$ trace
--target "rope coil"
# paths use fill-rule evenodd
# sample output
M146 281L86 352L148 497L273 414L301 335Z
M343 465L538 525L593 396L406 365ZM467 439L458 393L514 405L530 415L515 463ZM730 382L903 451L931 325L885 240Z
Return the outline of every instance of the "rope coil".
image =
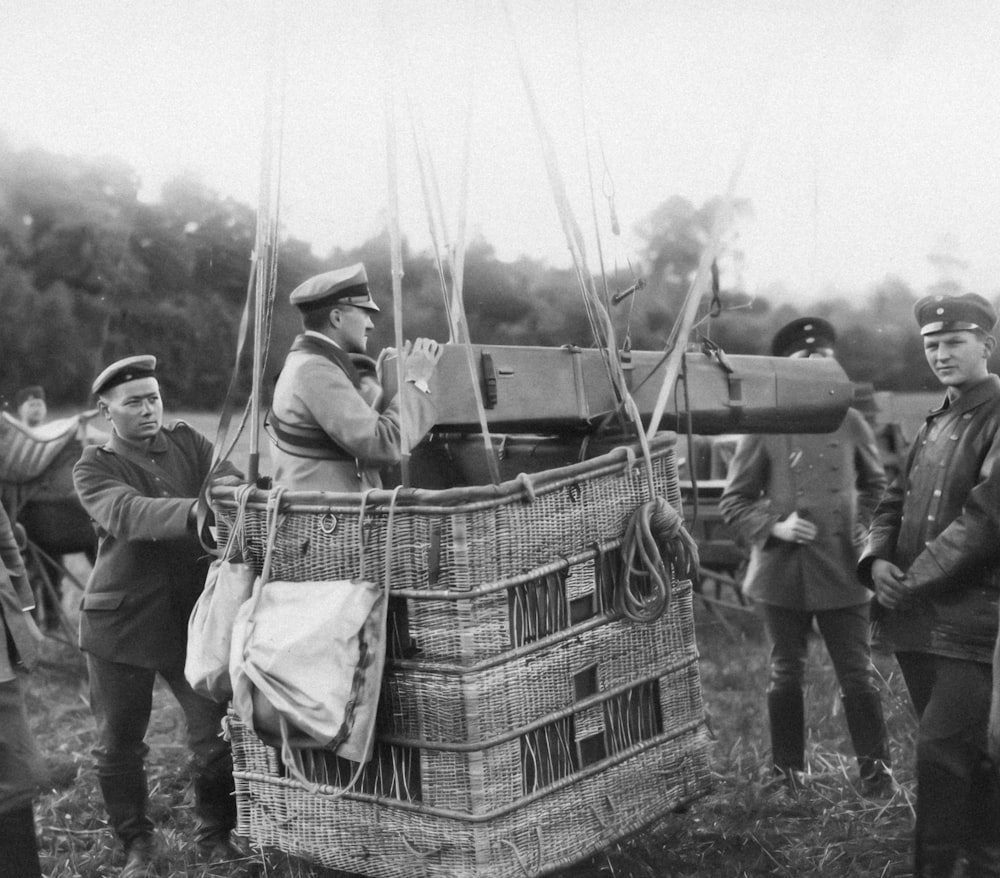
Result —
M637 508L628 521L622 545L622 565L614 597L615 609L631 621L648 622L656 620L666 611L670 603L673 578L690 579L696 574L699 565L698 550L693 539L684 527L682 518L670 503L662 497L655 497Z

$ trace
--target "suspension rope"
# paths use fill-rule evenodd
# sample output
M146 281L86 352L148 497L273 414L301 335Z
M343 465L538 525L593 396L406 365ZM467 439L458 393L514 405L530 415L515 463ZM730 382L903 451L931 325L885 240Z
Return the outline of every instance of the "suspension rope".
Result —
M430 233L450 327L451 341L462 344L470 379L485 455L492 482L499 485L501 478L497 451L494 447L488 422L464 305L463 284L469 170L471 151L471 127L474 99L474 77L470 68L462 177L459 211L459 237L454 248L449 245L443 205L424 126L416 120L413 102L407 93L411 127ZM451 277L451 294L449 298L443 262L447 262ZM439 225L444 239L445 259L441 255L441 246L437 232Z
M385 71L385 86L383 96L383 104L386 133L387 189L387 224L390 243L391 275L396 355L396 374L397 394L401 396L404 386L406 352L404 348L402 320L402 245L399 220L398 158L393 86L395 78L389 54L389 47L383 43L383 59ZM410 451L405 406L399 405L401 454L400 460L401 482L404 487L409 487L409 465ZM384 20L387 26L388 11L383 7Z
M254 483L259 475L259 436L261 385L269 348L276 284L284 125L285 101L287 77L287 46L285 20L276 2L272 10L272 31L279 36L272 44L266 83L257 212L254 243L244 305L239 324L233 369L222 408L214 442L211 473L220 462L229 458L248 424L252 422L248 467L248 481ZM232 438L228 437L243 358L248 340L252 347L251 394L244 407L238 426Z
M603 307L587 267L586 250L582 233L573 213L550 135L544 123L519 43L508 3L504 0L502 4L529 110L540 144L544 163L560 220L571 256L574 270L597 347L601 353L612 390L620 405L628 394L624 373L617 355L615 332L607 309ZM637 431L641 429L637 421Z
M587 103L584 79L583 50L580 29L579 3L574 6L575 29L581 125L592 217L598 261L602 285L603 303L606 311L610 313L611 307L599 222L598 221L594 178L590 150L590 141L586 108Z

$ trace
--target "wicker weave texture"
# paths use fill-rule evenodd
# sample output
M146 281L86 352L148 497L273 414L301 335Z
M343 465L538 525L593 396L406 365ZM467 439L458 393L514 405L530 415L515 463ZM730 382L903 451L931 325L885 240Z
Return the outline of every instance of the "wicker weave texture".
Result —
M596 691L607 692L653 676L672 665L694 662L697 657L693 633L690 584L685 582L676 586L669 612L653 623L639 624L609 617L605 624L565 638L548 647L475 671L439 672L412 662L405 668L390 668L383 696L387 705L385 733L429 743L479 743L527 726L539 717L570 708L581 698L580 687L586 685L587 672L592 672ZM470 711L476 715L475 729L468 720Z
M467 502L446 509L422 506L400 506L393 515L392 582L404 582L407 588L429 588L467 591L549 563L554 559L579 553L599 543L620 538L629 515L647 497L648 481L642 464L591 460L594 475L542 481L537 488L518 494L500 493L489 488L471 490ZM300 495L289 493L282 504L287 513L277 538L273 578L295 581L355 578L361 574L361 503L359 495L329 494L325 514L298 502ZM364 509L364 573L368 579L383 575L389 509L384 502ZM672 445L661 443L652 460L655 493L678 507L680 500ZM267 536L263 500L249 505L247 547L251 562L261 565ZM232 519L236 507L231 497L214 499L213 506L224 527Z
M260 843L344 871L381 878L524 878L552 872L592 855L618 839L630 835L670 811L703 795L708 786L707 733L702 725L643 750L626 759L488 821L472 823L447 816L375 802L315 793L264 775L237 771L238 832ZM259 764L267 758L256 752L265 746L236 722L233 729L233 744L237 765Z

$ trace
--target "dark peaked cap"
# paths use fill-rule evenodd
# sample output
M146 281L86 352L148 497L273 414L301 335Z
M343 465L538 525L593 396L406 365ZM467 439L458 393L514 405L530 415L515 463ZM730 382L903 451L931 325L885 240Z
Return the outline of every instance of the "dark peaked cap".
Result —
M836 339L836 334L831 324L822 318L814 317L803 317L788 323L775 334L772 344L772 355L777 356L787 356L797 351L832 347Z
M922 335L948 331L967 330L981 330L990 333L998 321L996 311L986 299L976 293L967 293L959 296L947 296L935 295L922 297L914 306L914 313Z
M108 366L97 376L92 385L93 394L98 395L120 384L141 378L150 377L155 377L156 359L153 355L139 355L124 358L117 361Z
M356 263L347 267L322 273L306 280L291 292L289 302L303 311L311 311L331 307L337 304L347 304L370 311L376 312L380 310L370 295L366 270L363 263Z

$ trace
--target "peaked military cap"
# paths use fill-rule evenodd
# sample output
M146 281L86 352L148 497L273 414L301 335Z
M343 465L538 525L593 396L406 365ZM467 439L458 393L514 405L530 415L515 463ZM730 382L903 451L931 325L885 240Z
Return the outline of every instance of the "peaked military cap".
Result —
M984 297L974 293L968 293L955 296L932 295L921 298L914 306L914 313L922 335L948 331L967 330L981 330L989 333L997 323L997 315L995 309Z
M366 270L363 263L356 263L344 268L325 272L308 279L293 290L290 296L290 303L304 311L309 311L332 307L337 304L347 304L367 310L376 312L380 310L370 295Z
M836 340L836 334L832 325L826 320L816 317L803 317L788 323L775 334L772 344L772 355L777 356L787 356L797 351L804 350L813 351L822 348L831 348Z
M31 399L39 399L44 401L46 398L43 387L37 385L33 385L22 388L18 390L15 396L15 405L19 407L25 402Z
M124 358L117 361L108 366L97 376L92 385L93 394L98 395L118 385L137 379L149 377L155 377L156 357L151 355L139 355Z

